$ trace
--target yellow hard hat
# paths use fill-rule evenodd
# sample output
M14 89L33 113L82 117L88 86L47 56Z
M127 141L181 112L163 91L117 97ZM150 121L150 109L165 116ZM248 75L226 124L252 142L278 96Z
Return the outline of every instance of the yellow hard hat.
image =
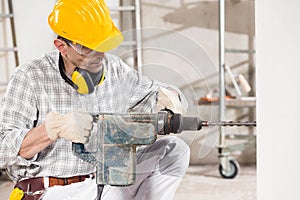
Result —
M58 35L89 48L95 51L101 52L105 52L110 50L118 46L124 39L122 34L114 24L110 16L109 10L104 0L58 0L48 18L48 22L52 30Z

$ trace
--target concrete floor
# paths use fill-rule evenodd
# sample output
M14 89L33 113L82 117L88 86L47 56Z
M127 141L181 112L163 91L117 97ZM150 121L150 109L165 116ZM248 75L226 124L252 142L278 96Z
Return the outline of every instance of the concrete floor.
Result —
M217 165L196 165L194 166L190 166L177 191L174 200L220 200L218 199L227 200L256 200L256 165L251 165L241 166L238 175L233 179L225 179L221 178L219 174ZM13 182L2 179L0 181L0 199L6 200L9 196L9 194L13 186Z
M177 191L174 200L239 200L256 200L256 165L251 165L241 166L238 175L233 179L225 179L221 177L218 171L218 165L197 165L195 166L190 166Z

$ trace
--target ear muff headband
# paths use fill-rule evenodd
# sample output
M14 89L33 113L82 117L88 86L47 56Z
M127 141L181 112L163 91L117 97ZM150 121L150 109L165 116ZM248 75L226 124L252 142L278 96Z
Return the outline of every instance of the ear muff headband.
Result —
M100 85L104 82L105 78L106 70L105 66L103 66L102 75L102 76L98 84L99 85Z

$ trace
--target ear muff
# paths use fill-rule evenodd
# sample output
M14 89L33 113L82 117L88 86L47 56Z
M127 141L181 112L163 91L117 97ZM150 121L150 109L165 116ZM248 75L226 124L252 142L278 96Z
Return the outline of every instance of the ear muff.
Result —
M101 71L97 73L92 73L87 70L79 68L76 68L72 75L72 81L65 73L64 68L64 64L61 53L60 55L59 53L59 70L62 78L69 84L80 94L90 94L94 92L95 86L100 85L104 82L105 78L106 71L106 67L104 65Z
M75 70L72 75L72 81L77 87L75 88L79 94L90 94L94 92L95 86L102 84L104 80L105 74L105 66L102 71L98 73L92 73L85 69L77 68Z
M77 92L80 94L89 94L93 92L94 90L94 85L92 80L90 76L87 71L79 68L78 68L73 72L72 77L72 79L73 83L77 85Z

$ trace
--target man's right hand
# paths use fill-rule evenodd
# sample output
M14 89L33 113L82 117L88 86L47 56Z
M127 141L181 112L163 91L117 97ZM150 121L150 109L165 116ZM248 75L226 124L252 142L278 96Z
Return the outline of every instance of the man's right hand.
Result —
M49 138L54 141L58 139L58 138L62 138L69 141L77 143L87 143L89 140L90 132L92 128L93 124L93 119L92 115L86 112L79 111L77 112L70 112L66 114L61 114L53 112L48 113L46 117L45 123L46 131L48 135Z

